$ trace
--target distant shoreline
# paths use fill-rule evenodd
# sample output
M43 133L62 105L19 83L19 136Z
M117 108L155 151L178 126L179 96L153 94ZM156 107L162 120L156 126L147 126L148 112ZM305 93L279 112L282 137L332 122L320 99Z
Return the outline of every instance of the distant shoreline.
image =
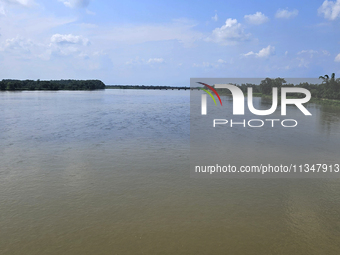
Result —
M105 85L102 81L98 80L74 80L70 79L66 80L39 80L41 79L35 80L28 80L4 79L0 81L0 91L19 91L28 90L32 91L37 90L48 90L52 91L65 90L87 90L104 89Z
M0 91L76 91L86 91L108 89L126 89L149 90L199 90L199 87L175 86L165 86L143 85L105 85L101 80L56 80L25 80L3 79L0 83ZM318 97L313 97L317 93L316 88L319 90L325 90L329 92L328 90L336 90L332 82L337 84L338 80L335 81L333 76L329 83L328 81L318 86L306 84L300 84L301 85L312 91L312 98L308 103L318 103L328 105L340 106L340 100L336 98ZM253 87L253 96L256 97L271 98L270 93L260 93L261 85L243 84L239 86L246 95L248 87ZM265 81L269 82L276 81L268 78ZM283 87L287 86L287 85L280 85ZM273 84L269 84L271 88ZM288 86L292 86L290 83ZM310 89L309 86L313 86Z

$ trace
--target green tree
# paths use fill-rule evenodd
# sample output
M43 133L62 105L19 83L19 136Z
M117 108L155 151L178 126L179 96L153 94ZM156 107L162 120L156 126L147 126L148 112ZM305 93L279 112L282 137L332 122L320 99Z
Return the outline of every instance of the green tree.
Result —
M2 81L4 80L0 81L0 90L5 90L6 89L6 85L4 81Z

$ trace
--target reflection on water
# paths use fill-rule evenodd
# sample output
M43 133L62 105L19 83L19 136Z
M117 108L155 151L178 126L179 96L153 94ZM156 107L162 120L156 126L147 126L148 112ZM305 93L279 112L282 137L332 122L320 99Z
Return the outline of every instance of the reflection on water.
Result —
M320 122L319 120L321 132L326 133L329 135L335 134L339 135L340 131L340 121L339 106L323 105L320 106L319 116L320 120Z
M42 92L0 93L0 208L0 254L7 254L336 254L340 253L340 179L191 179L189 173L189 93L184 91L161 91L107 90L91 92ZM302 132L289 137L301 150L303 142L322 149L326 142L332 148L339 142L334 134L339 134L339 110L331 110L315 105L311 109L317 121ZM285 146L285 140L273 133L258 132L256 136L238 134L235 130L229 141L236 157L245 158L243 144L252 147L252 153L246 156L254 159L263 156L259 149L267 145L272 153L281 153ZM256 107L270 107L258 101ZM307 143L310 136L318 138ZM282 148L276 148L277 141L281 143ZM331 157L339 154L336 148ZM242 135L248 139L248 143L241 139ZM327 129L322 128L327 121Z

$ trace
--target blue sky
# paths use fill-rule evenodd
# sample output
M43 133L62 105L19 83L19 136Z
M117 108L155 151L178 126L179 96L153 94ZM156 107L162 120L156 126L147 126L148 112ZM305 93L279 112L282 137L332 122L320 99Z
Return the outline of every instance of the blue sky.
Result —
M340 77L340 0L330 1L179 1L147 1L51 0L47 1L31 0L0 0L0 79L10 78L25 79L100 79L107 84L183 85L189 86L190 77L316 77L334 72Z

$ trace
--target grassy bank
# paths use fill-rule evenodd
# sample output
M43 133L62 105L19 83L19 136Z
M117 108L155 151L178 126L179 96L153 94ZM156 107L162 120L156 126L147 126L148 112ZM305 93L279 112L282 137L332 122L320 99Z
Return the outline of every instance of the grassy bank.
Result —
M308 102L310 103L314 103L323 104L327 105L338 106L340 107L340 100L328 99L321 99L313 98Z
M321 98L311 98L309 102L308 103L324 104L325 105L339 106L340 108L340 100L333 99ZM254 93L254 96L270 99L272 99L272 95L266 95L259 93ZM289 96L287 98L295 98L297 97L293 97ZM279 97L279 101L281 98L282 97Z

